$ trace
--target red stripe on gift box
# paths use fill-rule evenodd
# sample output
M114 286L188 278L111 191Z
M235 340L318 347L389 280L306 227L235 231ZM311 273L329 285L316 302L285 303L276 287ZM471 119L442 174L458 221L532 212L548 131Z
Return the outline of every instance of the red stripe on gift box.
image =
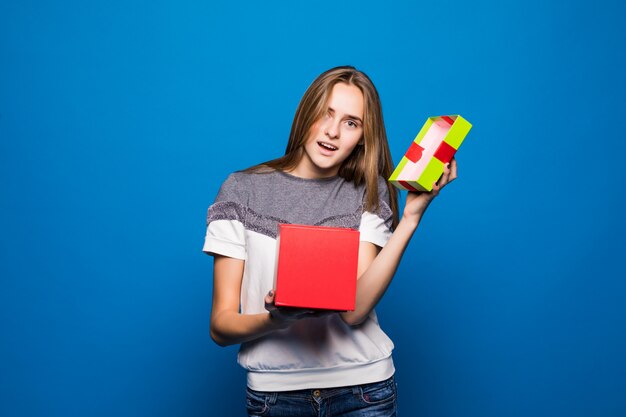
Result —
M411 162L416 163L422 157L422 153L424 149L418 143L414 142L413 141L411 145L405 154L405 157L411 161Z
M411 191L419 191L411 185L405 181L398 181L398 183L399 183L403 186L408 190Z
M448 163L454 156L457 150L450 145L444 141L440 145L434 154L434 157L444 163Z
M454 120L452 119L448 116L441 116L441 120L442 119L448 123L448 124L452 125L454 124Z

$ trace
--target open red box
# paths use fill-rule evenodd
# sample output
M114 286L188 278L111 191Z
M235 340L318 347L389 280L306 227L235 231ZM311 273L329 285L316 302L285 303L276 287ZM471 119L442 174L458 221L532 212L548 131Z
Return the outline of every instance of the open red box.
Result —
M355 229L285 224L279 224L277 264L275 282L275 306L344 311L353 311L355 307L356 287L358 264L359 232Z

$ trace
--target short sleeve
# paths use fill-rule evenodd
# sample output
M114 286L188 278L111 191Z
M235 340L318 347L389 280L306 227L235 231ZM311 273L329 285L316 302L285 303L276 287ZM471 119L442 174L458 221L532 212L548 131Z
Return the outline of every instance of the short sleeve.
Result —
M360 240L370 242L380 247L384 247L392 234L393 213L390 207L388 190L387 185L384 179L379 178L378 185L379 209L376 214L365 210L362 214L359 228L360 234Z
M246 252L245 221L247 210L248 196L247 189L236 173L230 175L222 185L214 202L208 209L206 234L203 248L203 252L212 255L217 254L239 259L246 259Z

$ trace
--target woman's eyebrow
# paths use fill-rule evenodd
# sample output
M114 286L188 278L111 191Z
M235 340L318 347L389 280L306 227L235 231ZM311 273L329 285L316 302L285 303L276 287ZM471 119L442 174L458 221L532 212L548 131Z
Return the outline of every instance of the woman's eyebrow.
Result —
M346 116L349 118L354 119L362 123L362 119L359 117L352 115L347 114ZM335 112L335 110L331 107L329 107L328 110L329 111L334 114Z

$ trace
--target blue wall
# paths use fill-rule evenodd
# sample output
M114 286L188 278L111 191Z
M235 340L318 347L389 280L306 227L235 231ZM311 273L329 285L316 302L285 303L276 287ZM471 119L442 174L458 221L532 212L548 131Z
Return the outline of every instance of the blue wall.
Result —
M316 75L334 65L351 64L369 73L380 90L394 160L398 161L428 115L462 113L475 126L458 155L460 176L430 208L378 310L383 326L394 340L401 409L406 416L626 416L626 290L624 261L625 136L626 88L624 9L620 2L397 2L387 7L375 2L251 2L247 4L172 1L44 2L0 2L0 327L0 416L171 416L242 415L245 376L236 363L236 347L218 348L208 336L212 260L201 253L206 211L227 173L282 154L297 101Z

